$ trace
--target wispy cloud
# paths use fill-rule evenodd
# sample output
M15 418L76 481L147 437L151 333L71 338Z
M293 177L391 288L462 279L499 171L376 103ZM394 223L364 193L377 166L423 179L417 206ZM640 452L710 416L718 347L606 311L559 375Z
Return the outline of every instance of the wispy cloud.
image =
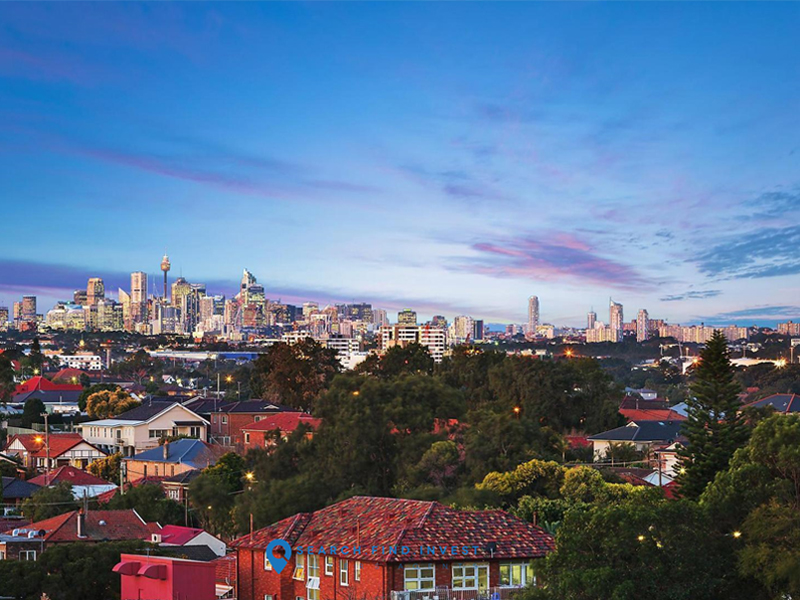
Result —
M651 289L655 282L631 266L602 256L588 244L567 233L542 232L523 236L474 243L471 247L479 256L472 258L465 258L453 269L497 277L521 278L544 281L570 280L607 287L627 289Z
M767 228L739 235L718 244L705 251L700 251L689 261L696 263L700 271L707 275L724 279L761 278L800 274L800 225L781 228Z
M665 302L678 301L692 299L704 299L716 297L722 294L721 290L716 290L688 291L680 294L668 295L660 298L660 301Z
M509 195L498 187L495 182L486 182L485 179L466 169L431 170L417 165L407 165L399 168L401 174L418 184L431 189L436 189L453 199L469 202L486 201L506 201L510 199Z
M708 323L745 322L751 323L754 322L777 321L789 319L797 319L800 315L800 305L764 305L744 309L696 317L695 321L700 321Z

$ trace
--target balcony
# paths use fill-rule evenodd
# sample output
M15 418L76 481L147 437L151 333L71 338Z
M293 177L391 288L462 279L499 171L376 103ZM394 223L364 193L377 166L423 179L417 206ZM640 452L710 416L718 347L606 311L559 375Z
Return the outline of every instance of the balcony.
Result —
M492 587L484 589L456 589L445 587L438 587L434 590L398 591L392 591L390 600L508 600L525 588L522 587Z

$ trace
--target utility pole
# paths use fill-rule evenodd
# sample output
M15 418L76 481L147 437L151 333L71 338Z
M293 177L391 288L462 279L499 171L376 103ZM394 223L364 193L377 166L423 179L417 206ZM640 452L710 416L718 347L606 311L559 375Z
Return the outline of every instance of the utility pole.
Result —
M43 412L40 416L44 417L45 423L45 437L46 459L46 485L49 486L50 482L50 456L49 433L49 426L48 422L49 416L47 412Z

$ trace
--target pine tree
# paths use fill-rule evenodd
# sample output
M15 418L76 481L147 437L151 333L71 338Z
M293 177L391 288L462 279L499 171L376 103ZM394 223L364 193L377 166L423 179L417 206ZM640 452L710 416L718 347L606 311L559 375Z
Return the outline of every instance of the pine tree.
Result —
M701 352L687 403L687 419L683 425L683 434L688 440L687 446L679 451L681 472L678 478L681 494L689 498L698 498L709 482L713 480L717 472L726 469L734 452L745 444L748 438L748 427L739 412L741 406L738 396L740 389L735 380L727 346L727 340L718 329Z

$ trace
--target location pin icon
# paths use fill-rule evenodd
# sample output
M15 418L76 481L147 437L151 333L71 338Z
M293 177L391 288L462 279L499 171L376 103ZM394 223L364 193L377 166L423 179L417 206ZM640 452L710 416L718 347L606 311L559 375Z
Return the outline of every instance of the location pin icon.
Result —
M266 556L274 570L279 573L283 570L288 563L288 559L290 559L292 554L291 546L284 539L275 539L268 544L265 551ZM276 547L280 547L284 549L285 554L285 558L282 558L273 554Z

